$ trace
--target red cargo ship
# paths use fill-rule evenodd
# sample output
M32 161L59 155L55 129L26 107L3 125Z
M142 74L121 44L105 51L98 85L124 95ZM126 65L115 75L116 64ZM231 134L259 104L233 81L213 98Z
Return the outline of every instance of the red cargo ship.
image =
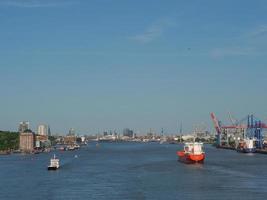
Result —
M205 152L203 150L203 143L193 142L191 143L185 143L183 151L177 151L177 155L179 156L179 161L189 164L199 163L203 163L205 158Z

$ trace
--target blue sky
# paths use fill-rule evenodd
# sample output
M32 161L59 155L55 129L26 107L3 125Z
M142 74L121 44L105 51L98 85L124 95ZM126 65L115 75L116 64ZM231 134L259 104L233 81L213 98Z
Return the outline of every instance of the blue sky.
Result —
M162 127L169 133L177 132L178 126L182 121L185 131L190 131L193 125L204 123L211 127L209 113L213 111L226 123L228 110L237 118L242 118L249 113L253 113L263 120L267 121L266 101L267 49L267 2L263 0L251 1L247 0L223 1L216 0L198 1L168 0L170 1L149 0L145 1L115 0L0 0L0 66L1 80L0 89L1 93L0 130L16 130L19 121L26 120L30 121L34 130L39 123L49 123L53 132L66 133L71 126L81 133L93 133L107 129L120 129L128 127L144 133L151 128L159 132Z

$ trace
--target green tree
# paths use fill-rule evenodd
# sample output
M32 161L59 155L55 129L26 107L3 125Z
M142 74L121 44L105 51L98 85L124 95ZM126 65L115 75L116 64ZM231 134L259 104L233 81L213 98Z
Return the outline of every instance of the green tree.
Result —
M17 132L1 131L0 132L0 151L15 149L18 149L19 147L19 133Z

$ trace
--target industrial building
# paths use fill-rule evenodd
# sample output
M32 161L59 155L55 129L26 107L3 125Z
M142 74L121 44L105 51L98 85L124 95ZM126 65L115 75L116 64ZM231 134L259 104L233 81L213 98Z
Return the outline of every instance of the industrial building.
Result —
M29 130L25 130L25 131L20 133L20 137L19 148L22 152L26 152L28 153L33 151L34 150L35 142L35 137L34 133L31 130L27 129Z

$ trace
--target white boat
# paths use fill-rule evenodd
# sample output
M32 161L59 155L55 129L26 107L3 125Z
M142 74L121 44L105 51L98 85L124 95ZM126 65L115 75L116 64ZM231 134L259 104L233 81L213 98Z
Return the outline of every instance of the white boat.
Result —
M67 145L67 150L71 151L74 150L75 150L75 146L73 145L69 145L68 147Z
M57 158L56 157L54 153L54 157L50 159L50 165L48 166L48 170L57 170L59 167L59 159Z
M75 149L79 149L80 147L80 145L76 144L74 146Z
M254 145L255 139L253 138L246 138L241 142L240 142L237 148L238 153L239 152L248 153L254 153L256 150L255 143Z

